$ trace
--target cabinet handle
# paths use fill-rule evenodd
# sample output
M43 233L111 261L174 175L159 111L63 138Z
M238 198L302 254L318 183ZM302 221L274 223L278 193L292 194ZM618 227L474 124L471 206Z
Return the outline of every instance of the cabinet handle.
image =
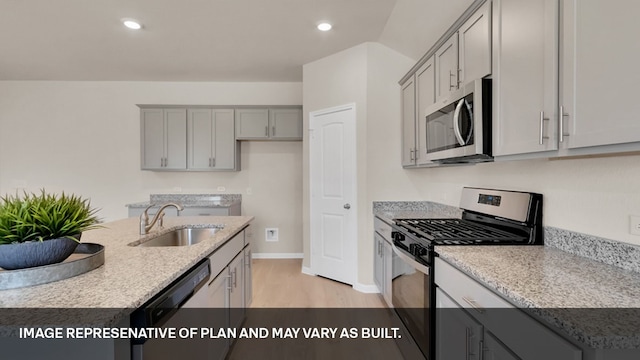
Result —
M237 268L235 268L233 272L233 288L237 288Z
M457 71L458 75L458 82L457 80L458 87L459 89L459 87L462 82L462 75L461 77L462 70L460 67Z
M482 314L485 312L485 309L480 306L476 301L470 298L466 297L462 297L463 300L468 304L475 310L479 313Z
M209 167L211 167L211 158L209 158Z
M272 136L275 136L276 134L276 127L274 126L272 126Z
M216 165L216 161L215 157L211 159L211 163L212 163L211 167L215 167Z
M268 137L269 136L268 127L269 126L265 126L265 136Z
M466 360L470 360L470 330L467 326L467 328L465 328L465 353L466 355L465 356Z
M549 137L548 136L544 136L544 121L548 121L550 119L544 117L544 111L541 111L540 114L540 126L539 143L540 145L544 145L543 144L544 139L549 139Z
M410 149L410 161L413 161L414 159L414 153L413 149Z
M230 274L228 275L227 276L227 290L230 290L228 291L233 292L232 286L231 285L232 283L231 278L232 280L232 275Z
M451 78L455 78L456 74L454 74L451 70L449 71L450 75L450 91L456 88L457 85L452 83Z
M483 360L484 358L484 354L485 350L484 346L484 342L485 341L481 340L479 342L479 360Z
M565 134L564 131L564 118L568 116L569 116L569 114L564 112L564 108L561 104L560 108L559 117L559 128L560 140L559 140L562 144L564 136L569 136L569 134Z
M419 158L419 148L414 148L414 160L416 160L416 162Z
M245 266L250 270L252 265L251 262L251 257L250 252L247 252L245 255Z

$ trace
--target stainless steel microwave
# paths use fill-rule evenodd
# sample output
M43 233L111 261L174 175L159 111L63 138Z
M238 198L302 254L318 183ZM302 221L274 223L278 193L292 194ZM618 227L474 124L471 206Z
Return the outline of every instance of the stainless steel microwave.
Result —
M468 83L451 94L448 98L438 101L426 110L426 124L423 128L426 134L419 134L426 137L425 145L426 159L432 161L442 163L459 163L492 161L491 127L491 79L479 79Z

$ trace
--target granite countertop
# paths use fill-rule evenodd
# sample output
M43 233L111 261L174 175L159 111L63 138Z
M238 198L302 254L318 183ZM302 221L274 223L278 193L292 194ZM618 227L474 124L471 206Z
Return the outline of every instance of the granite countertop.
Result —
M392 223L393 219L444 218L461 218L462 211L458 208L437 203L422 201L387 202L373 202L373 211L374 215L382 219L388 223Z
M138 202L125 205L130 208L145 208L153 204L159 205L163 203L174 202L186 207L206 207L223 208L230 207L241 202L241 194L224 194L220 195L210 194L150 194L150 201Z
M435 250L441 258L477 280L518 307L523 308L532 315L555 326L567 335L592 348L601 349L617 349L640 348L640 282L640 273L610 265L546 246L436 246Z
M16 289L0 290L0 308L99 308L105 311L93 311L92 323L101 326L113 325L133 310L147 301L196 264L230 239L254 219L250 216L206 216L196 217L165 217L163 230L153 229L150 235L139 236L139 220L134 217L103 224L104 228L83 232L82 243L97 243L105 246L105 262L103 266L81 275L52 283ZM143 241L160 233L187 226L206 227L224 223L224 228L220 230L211 238L190 246L176 247L134 247L127 245L138 240Z

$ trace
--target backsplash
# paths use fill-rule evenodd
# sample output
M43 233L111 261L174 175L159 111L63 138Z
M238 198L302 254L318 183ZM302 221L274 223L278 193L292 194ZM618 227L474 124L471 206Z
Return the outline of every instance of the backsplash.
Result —
M552 247L580 256L636 272L640 272L640 246L630 244L611 240L552 227L544 227L545 246Z
M234 201L243 199L241 194L151 194L150 199L151 203L175 202L180 203L189 203L207 201Z
M556 248L563 251L624 269L640 273L640 246L589 235L552 227L544 227L544 246ZM438 217L449 218L460 218L462 211L456 207L428 201L406 201L402 202L382 201L373 203L373 214L389 219L398 218L434 218Z

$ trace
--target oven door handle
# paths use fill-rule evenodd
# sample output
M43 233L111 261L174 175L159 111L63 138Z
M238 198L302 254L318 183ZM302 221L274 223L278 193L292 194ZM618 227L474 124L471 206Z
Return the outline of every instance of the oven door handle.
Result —
M430 273L429 267L425 266L426 265L421 264L414 259L407 255L406 253L399 249L394 245L392 245L393 250L394 252L399 258L408 263L413 267L426 275L429 275Z

